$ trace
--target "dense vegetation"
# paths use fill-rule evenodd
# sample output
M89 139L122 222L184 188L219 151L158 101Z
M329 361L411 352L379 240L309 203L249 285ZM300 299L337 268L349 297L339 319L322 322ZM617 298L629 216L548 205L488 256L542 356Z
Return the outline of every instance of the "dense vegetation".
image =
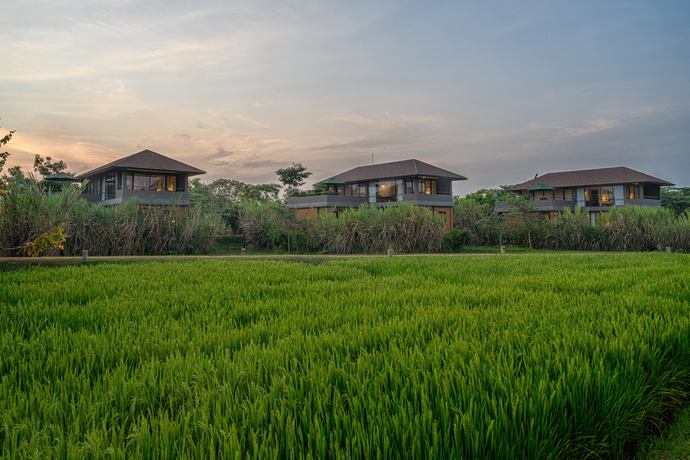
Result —
M687 402L690 391L690 261L686 255L630 254L620 255L425 257L344 260L313 264L267 261L196 261L26 269L2 273L0 288L0 456L52 457L280 458L293 457L571 458L628 456L645 434L656 432L672 411Z
M9 183L6 192L0 201L0 255L77 255L86 249L92 255L182 254L208 251L222 232L222 224L214 214L204 214L195 208L182 213L175 207L157 207L140 205L135 199L117 206L106 206L86 202L81 197L81 188L71 186L58 190L48 191L44 183L33 180L23 180Z
M456 228L469 231L469 241L479 245L498 245L507 243L545 249L595 250L606 251L647 251L662 250L668 247L675 251L690 252L690 212L677 213L668 208L646 208L627 206L598 214L596 225L592 226L588 214L578 208L573 213L568 210L550 219L531 211L527 202L500 191L483 190L460 199L456 199L454 216ZM499 216L495 211L495 202L496 198L512 200L512 211Z

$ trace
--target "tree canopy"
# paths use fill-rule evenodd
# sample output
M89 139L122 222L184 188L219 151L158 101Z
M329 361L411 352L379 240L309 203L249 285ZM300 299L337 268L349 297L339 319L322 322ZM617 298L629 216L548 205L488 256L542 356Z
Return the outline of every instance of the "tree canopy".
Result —
M282 168L277 170L276 173L280 182L285 186L292 187L299 187L304 185L306 179L313 174L304 166L300 163L294 163L294 161L290 167Z

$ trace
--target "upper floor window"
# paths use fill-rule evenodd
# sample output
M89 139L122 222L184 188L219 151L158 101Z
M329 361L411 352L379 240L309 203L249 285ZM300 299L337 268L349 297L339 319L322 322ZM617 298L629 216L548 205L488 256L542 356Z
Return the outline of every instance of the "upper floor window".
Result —
M396 201L397 197L397 189L395 180L387 180L385 181L379 181L378 185L377 194L377 201Z
M404 194L412 194L416 193L433 195L438 193L437 186L437 179L423 178L408 178L404 180Z
M367 197L367 183L357 183L355 184L348 184L344 186L344 196L363 197Z
M627 195L629 200L635 200L640 199L640 188L639 184L629 184L628 187L628 193Z
M183 191L183 183L177 179L177 176L173 175L146 174L140 173L132 173L128 172L126 175L126 189L132 190L161 192L164 191L172 192L179 191Z
M433 195L437 194L437 179L428 179L422 178L424 179L419 179L419 192L424 194Z

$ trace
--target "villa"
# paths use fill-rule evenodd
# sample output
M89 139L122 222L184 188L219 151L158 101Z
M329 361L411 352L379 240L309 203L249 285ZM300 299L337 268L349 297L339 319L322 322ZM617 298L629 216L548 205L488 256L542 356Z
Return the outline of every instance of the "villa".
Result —
M446 229L451 229L453 224L453 208L452 181L466 180L466 177L415 159L405 160L357 167L315 183L327 189L321 194L293 195L288 197L288 207L295 209L297 217L304 219L312 219L324 212L334 213L337 217L342 210L368 203L379 206L395 205L402 202L406 202L430 208L434 213L444 216Z
M594 222L597 213L607 211L614 207L629 205L648 207L659 207L661 203L660 187L675 185L667 181L626 167L605 168L548 173L511 187L511 191L529 198L530 204L535 211L552 215L567 208L574 210L576 206L584 208ZM497 201L496 210L500 213L509 212L509 207L505 201Z
M189 206L188 181L189 177L206 173L204 171L150 150L145 150L119 159L77 176L78 181L89 181L83 194L88 201L106 204L117 204L134 197L138 198L141 204L156 205L166 205Z

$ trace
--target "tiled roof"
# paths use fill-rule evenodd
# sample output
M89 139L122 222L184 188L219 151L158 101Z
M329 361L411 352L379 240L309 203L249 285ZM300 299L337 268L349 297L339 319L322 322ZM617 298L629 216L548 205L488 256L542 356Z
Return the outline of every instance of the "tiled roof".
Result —
M415 159L369 165L356 167L337 175L324 180L318 183L346 183L379 179L414 176L429 176L447 178L454 180L466 180L466 177Z
M540 184L555 187L571 187L636 183L652 183L662 185L675 185L667 181L634 170L626 167L611 167L605 168L570 171L548 173L517 185L511 187L511 191L528 190Z
M153 151L147 149L109 163L81 174L77 178L81 180L89 176L114 168L128 168L140 170L162 171L169 172L180 172L194 175L205 174L205 171L194 167Z

